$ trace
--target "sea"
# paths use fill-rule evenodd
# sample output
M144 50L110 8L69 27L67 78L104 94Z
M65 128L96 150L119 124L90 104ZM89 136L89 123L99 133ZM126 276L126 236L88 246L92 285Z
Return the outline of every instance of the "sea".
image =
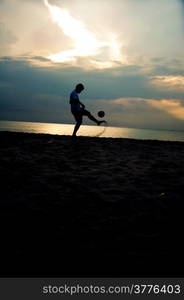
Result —
M168 130L139 129L135 128L117 127L112 127L107 124L103 126L98 126L82 125L78 132L78 136L100 137L121 138L141 139L148 140L153 140L174 141L179 141L184 142L184 131ZM58 135L72 135L74 124L63 124L49 123L29 122L7 121L0 121L0 131L12 131L17 132L36 133L40 133Z

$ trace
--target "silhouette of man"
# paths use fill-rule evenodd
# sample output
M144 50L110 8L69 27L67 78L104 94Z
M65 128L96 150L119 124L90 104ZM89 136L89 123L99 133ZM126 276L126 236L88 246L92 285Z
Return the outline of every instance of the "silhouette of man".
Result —
M85 105L84 104L80 102L78 95L79 94L84 90L84 85L80 83L76 85L75 89L71 92L70 97L71 111L76 121L76 124L74 128L73 135L74 136L76 136L76 134L82 123L83 116L87 116L87 117L98 125L99 125L103 122L106 122L97 120L94 116L92 116L90 112L85 109Z

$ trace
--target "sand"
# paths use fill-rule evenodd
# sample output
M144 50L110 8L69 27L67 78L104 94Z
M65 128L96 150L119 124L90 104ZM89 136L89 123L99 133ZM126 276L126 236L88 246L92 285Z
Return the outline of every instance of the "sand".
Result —
M35 134L8 132L0 132L0 163L1 177L0 205L1 239L0 256L1 276L87 277L161 277L175 277L183 275L183 220L184 150L184 143L159 141L124 139L79 137L75 139L70 136L54 136L43 134Z

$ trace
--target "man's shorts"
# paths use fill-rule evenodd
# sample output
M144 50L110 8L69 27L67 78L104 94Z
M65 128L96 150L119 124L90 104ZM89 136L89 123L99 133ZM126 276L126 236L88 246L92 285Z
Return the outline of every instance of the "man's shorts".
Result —
M72 112L72 114L73 114L76 121L77 122L83 123L82 122L82 117L85 116L89 116L90 114L90 112L84 109L80 109L82 110L76 112Z

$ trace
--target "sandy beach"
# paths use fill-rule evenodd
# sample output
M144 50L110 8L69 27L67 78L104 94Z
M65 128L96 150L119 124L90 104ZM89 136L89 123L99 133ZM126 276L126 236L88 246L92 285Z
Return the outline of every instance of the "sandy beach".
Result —
M1 238L0 256L1 276L26 276L99 277L117 277L180 276L183 271L183 229L184 143L126 139L100 138L61 136L56 135L19 133L13 132L0 132L0 142L1 195L0 206Z

